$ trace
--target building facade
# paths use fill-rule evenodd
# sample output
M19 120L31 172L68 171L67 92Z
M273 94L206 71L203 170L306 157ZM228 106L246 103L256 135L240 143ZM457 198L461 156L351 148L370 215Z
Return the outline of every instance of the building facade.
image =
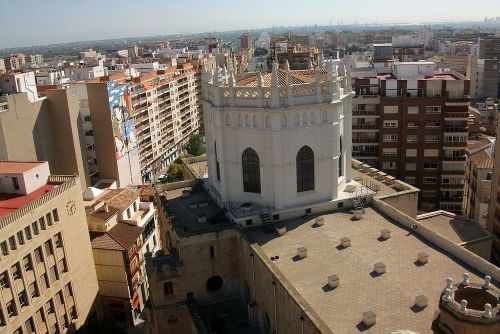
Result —
M324 67L309 71L279 70L274 62L272 71L264 74L255 73L241 77L220 68L212 73L203 72L204 111L210 187L221 202L242 203L250 200L263 207L270 207L272 211L289 210L313 203L335 201L345 185L351 178L349 163L350 159L351 98L350 79L341 61L328 61Z
M371 165L379 167L385 172L421 189L420 196L420 208L426 210L441 209L461 214L465 155L468 128L469 82L463 75L453 71L434 71L434 62L398 63L393 68L373 69L366 71L360 71L353 74L353 84L356 94L353 104L353 125L352 129L353 149L352 156Z
M500 141L496 140L495 144L494 165L493 174L491 182L491 190L489 207L488 212L488 217L487 228L493 236L493 241L492 262L500 265L500 166L500 153ZM497 125L497 129L496 138L500 138L500 126Z
M0 279L2 294L0 298L0 329L8 333L53 333L74 332L83 326L89 316L93 316L98 302L98 286L87 229L85 216L78 177L50 175L48 162L0 162L0 174L2 181L0 188L0 217L2 236L0 243L2 261Z

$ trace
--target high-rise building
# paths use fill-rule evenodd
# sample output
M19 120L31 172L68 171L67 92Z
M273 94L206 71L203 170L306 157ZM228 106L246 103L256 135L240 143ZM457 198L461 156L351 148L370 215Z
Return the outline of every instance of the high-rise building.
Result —
M94 312L98 302L98 286L81 193L81 187L77 176L66 176L50 175L48 162L28 162L0 161L0 222L1 230L0 247L2 260L0 266L0 284L2 292L0 299L0 330L10 333L55 333L74 332L79 329Z
M238 44L239 48L246 49L252 49L254 46L254 41L252 35L249 33L244 33L246 34L242 34L238 39Z
M34 54L30 55L30 63L35 65L42 64L43 62L43 55L39 54Z
M353 103L353 157L371 165L379 167L385 172L420 188L420 207L425 210L441 209L457 213L461 213L466 142L469 99L469 80L454 70L434 71L435 64L430 62L397 63L393 68L376 66L366 71L353 70L353 85L357 95Z
M472 99L481 100L488 98L496 99L499 95L500 71L500 63L498 59L488 59L480 58L476 55L472 54L468 55L467 70L466 76L470 81L470 95Z

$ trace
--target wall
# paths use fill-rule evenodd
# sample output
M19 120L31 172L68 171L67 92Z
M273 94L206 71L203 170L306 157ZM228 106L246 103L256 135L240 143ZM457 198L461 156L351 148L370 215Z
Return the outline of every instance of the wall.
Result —
M93 254L98 282L99 282L99 294L102 296L110 296L129 299L130 297L127 278L124 261L124 255L122 251L118 251L99 249L93 249Z

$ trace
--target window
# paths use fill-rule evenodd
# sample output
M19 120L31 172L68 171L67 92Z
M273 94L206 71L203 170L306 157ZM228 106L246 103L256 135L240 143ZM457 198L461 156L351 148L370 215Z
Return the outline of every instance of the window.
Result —
M66 298L69 298L73 296L73 292L72 289L71 284L67 284L64 288L64 294Z
M36 221L32 223L33 234L36 235L40 234L39 233L38 222Z
M396 169L397 167L397 166L396 162L383 162L383 169L388 169L388 170L392 169Z
M19 264L20 263L17 263L11 267L13 279L17 280L22 278L21 270Z
M215 256L214 246L210 246L210 257L212 258L216 257Z
M45 222L45 218L43 216L39 219L40 229L45 230L46 228Z
M438 121L430 121L426 122L426 127L429 128L439 128L441 125L442 124Z
M45 308L46 306L46 312L47 314L51 314L54 313L54 307L53 302L54 301L50 300L46 303Z
M397 128L398 126L398 120L384 120L383 123L383 127L386 128Z
M15 304L13 300L10 300L10 301L6 303L7 315L8 313L9 318L15 316L17 314Z
M259 157L255 151L251 147L244 150L242 157L242 161L243 183L243 191L246 192L257 193L261 193L260 174L260 166Z
M56 266L53 266L49 269L51 281L54 282L58 280L59 278L59 277Z
M24 245L24 238L23 233L24 232L20 231L18 233L17 231L17 236L18 244L20 245Z
M433 170L438 168L438 164L436 163L424 163L424 169Z
M438 135L426 135L425 138L425 142L428 143L439 143L440 141L440 136Z
M53 222L51 213L47 213L46 215L47 223L48 226L51 226Z
M12 334L23 334L22 327L20 327L16 329Z
M424 177L423 180L423 184L436 184L437 182L437 177Z
M65 258L61 259L58 263L59 271L60 269L61 273L65 273L68 272L67 264Z
M4 241L0 243L0 247L2 255L4 256L8 255L8 248L7 243L8 242Z
M34 252L35 256L36 263L39 264L43 262L43 255L41 247L37 247Z
M41 283L42 291L46 290L49 286L48 278L46 273L45 273L41 275L39 281Z
M53 248L52 244L50 240L49 240L45 242L45 251L48 257L49 256L50 256L54 254Z
M31 257L32 256L28 255L27 256L23 258L23 265L25 269L25 271L29 271L34 269L33 268Z
M407 112L409 114L418 114L419 112L419 107L417 106L409 106Z
M408 135L406 136L407 142L408 143L417 143L418 139L418 135Z
M54 242L56 247L58 248L62 247L62 240L61 233L57 233L54 237Z
M415 171L416 169L416 163L406 163L405 169L408 171Z
M220 181L220 166L217 153L217 146L215 142L214 144L215 161L216 163L216 172L217 180Z
M416 183L416 179L417 178L413 177L406 176L405 178L405 182L412 185Z
M419 124L419 122L415 121L411 121L407 122L407 127L410 128L418 128Z
M424 157L438 157L439 155L440 150L438 149L424 149Z
M72 306L69 311L70 317L72 320L77 318L77 314L75 306Z
M398 112L398 107L397 105L395 106L384 106L384 113L386 114L390 113L393 114L397 114Z
M64 300L62 291L59 291L56 295L57 306L65 305L64 304Z
M397 156L397 148L383 148L383 156Z
M20 189L19 185L19 181L18 181L17 177L13 177L11 178L13 187L15 190L19 190Z
M406 149L406 157L417 157L418 151L417 149Z
M8 275L7 271L4 271L4 272L0 274L0 285L1 289L6 289L10 287Z
M30 318L25 322L25 326L27 333L28 334L35 333L35 329L33 320L34 319Z
M436 191L432 190L422 190L421 193L421 197L424 198L436 198Z
M314 190L315 186L314 173L314 154L311 148L307 146L303 146L298 152L296 158L296 172L297 192L302 192L312 190ZM339 164L341 163L339 160Z
M28 302L26 294L26 292L24 290L19 293L18 292L18 297L19 303L22 309L23 308L28 306Z
M31 228L30 226L26 226L24 230L26 237L27 241L28 240L32 239Z
M58 210L57 209L53 209L55 210L52 210L52 215L55 222L58 222L59 220Z
M37 286L36 282L34 282L29 285L29 292L32 299L38 297L39 295L38 287Z
M17 248L15 238L16 237L13 236L9 237L9 240L10 250L14 251Z
M67 329L69 325L67 316L65 315L63 315L60 319L60 324L62 324L63 329Z
M441 112L441 107L439 106L427 106L426 109L426 113L429 114L440 114Z
M173 287L173 283L171 282L165 282L164 285L164 295L166 296L173 295L174 293Z
M383 142L397 142L397 136L398 138L397 134L384 134L383 137Z

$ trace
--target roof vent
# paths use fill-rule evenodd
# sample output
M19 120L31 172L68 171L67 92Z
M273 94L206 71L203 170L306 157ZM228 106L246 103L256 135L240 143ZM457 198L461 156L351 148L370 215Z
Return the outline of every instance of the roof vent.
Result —
M390 232L391 234L390 230L386 229L382 229L384 230L381 230L381 234L380 238L383 240L386 240L390 238Z
M470 283L469 279L469 275L468 273L464 273L463 275L463 279L461 283L459 283L463 286L468 286Z
M486 290L491 288L491 276L487 276L489 275L485 276L484 281L485 281L483 285L482 286L483 289L487 289Z
M422 295L419 295L415 297L415 305L420 308L424 308L428 306L428 298L426 296Z
M417 262L421 264L425 264L428 263L428 257L429 257L427 253L425 252L420 252L418 253Z
M297 256L301 259L303 259L307 257L307 248L305 247L301 247L297 248Z
M320 217L316 217L315 221L315 225L317 226L321 226L324 225L324 217L322 216L318 216Z
M347 248L351 246L351 239L348 237L344 237L340 238L340 246L343 248Z
M362 322L367 326L371 326L375 324L376 322L376 313L370 310L362 313Z
M282 235L286 234L287 229L286 228L285 226L278 226L276 227L276 231L278 235L278 236L282 236Z
M339 286L339 278L336 274L328 276L328 284L331 288L335 288Z
M382 262L378 262L374 264L374 269L373 271L379 275L380 275L386 272L386 265Z

